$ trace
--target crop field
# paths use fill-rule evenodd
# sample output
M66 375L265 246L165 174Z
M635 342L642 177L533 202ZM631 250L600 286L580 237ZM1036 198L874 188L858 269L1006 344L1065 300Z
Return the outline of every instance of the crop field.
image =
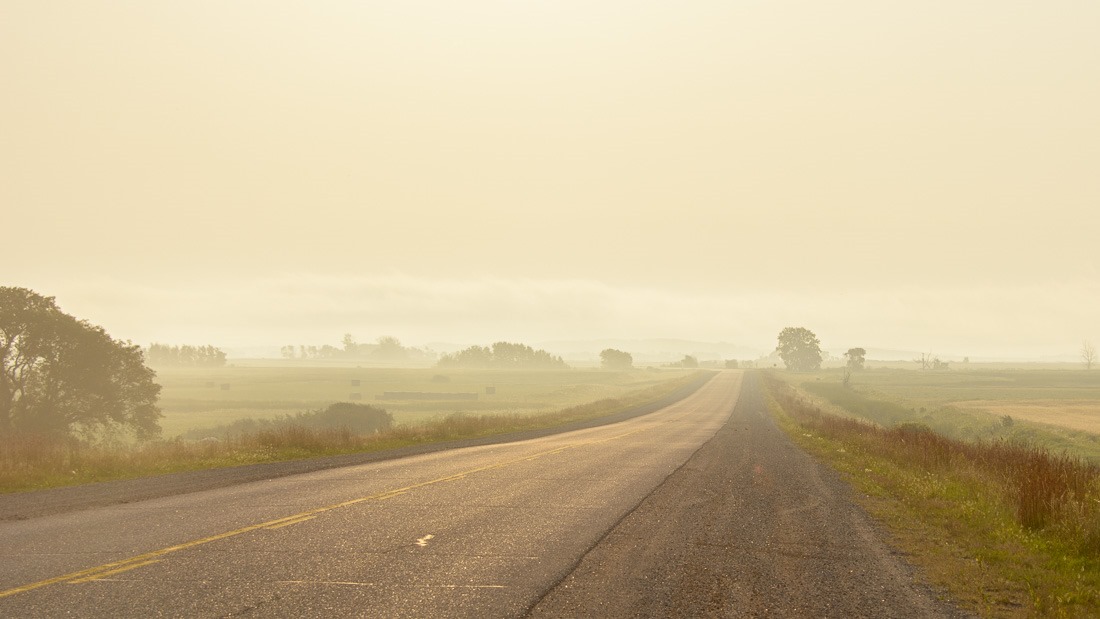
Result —
M1100 372L1081 369L989 369L934 371L876 368L853 373L849 390L841 386L841 370L829 370L808 374L779 373L785 380L845 410L847 415L857 410L856 415L887 426L908 422L922 423L948 436L967 440L990 439L1024 439L1044 445L1056 451L1066 451L1100 461Z
M1003 369L999 370L958 370L936 371L898 370L871 370L855 373L851 383L862 390L878 392L924 405L941 406L967 401L988 400L1023 402L1036 400L1049 401L1100 401L1100 372L1080 369L1056 370Z
M954 402L954 405L962 409L988 412L1000 416L1006 415L1015 419L1062 427L1100 435L1100 400L1046 400L1037 399L1020 401L1008 400L979 400Z
M218 368L158 368L157 381L162 387L160 403L164 416L161 422L165 437L191 435L244 418L269 418L323 408L337 401L358 401L387 409L398 424L416 424L456 412L475 413L532 413L546 412L608 398L613 398L686 375L691 371L670 369L615 372L592 369L570 370L443 370L436 368L398 369L320 366L295 366L276 361ZM446 399L388 400L376 399L387 392L417 393ZM459 394L452 398L441 394Z

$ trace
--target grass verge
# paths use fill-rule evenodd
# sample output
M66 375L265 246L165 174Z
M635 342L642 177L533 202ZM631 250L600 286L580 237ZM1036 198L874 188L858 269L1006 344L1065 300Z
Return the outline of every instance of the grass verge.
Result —
M0 493L25 491L186 471L384 450L419 444L486 437L562 426L572 423L596 419L661 400L701 379L705 373L698 372L611 399L604 399L543 414L514 413L478 414L454 413L419 425L400 425L385 431L362 435L352 432L346 425L328 428L314 428L292 423L271 426L252 432L236 433L219 440L188 441L178 438L135 445L112 445L91 444L75 439L61 439L38 436L0 437Z
M920 424L905 423L891 428L823 412L813 401L780 379L765 374L769 405L784 429L801 446L839 471L859 490L870 513L887 525L898 544L935 584L944 588L959 602L985 617L1100 617L1100 468L1084 460L1021 442L967 442L948 438Z

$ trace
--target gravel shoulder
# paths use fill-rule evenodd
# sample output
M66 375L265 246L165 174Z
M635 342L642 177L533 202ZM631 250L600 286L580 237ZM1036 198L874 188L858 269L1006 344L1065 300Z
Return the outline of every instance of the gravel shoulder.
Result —
M767 415L757 377L749 373L744 380L741 397L728 423L709 441L586 554L571 573L529 610L529 617L746 617L769 616L816 617L969 617L919 580L913 568L885 543L886 533L853 501L852 490L832 471L797 448Z
M657 411L687 397L713 378L714 374L707 372L689 384L656 401L610 415L554 427L478 438L417 445L389 450L176 473L146 477L19 493L0 494L0 520L21 520L48 515L177 495L334 468L350 466L454 449L524 440L615 423Z

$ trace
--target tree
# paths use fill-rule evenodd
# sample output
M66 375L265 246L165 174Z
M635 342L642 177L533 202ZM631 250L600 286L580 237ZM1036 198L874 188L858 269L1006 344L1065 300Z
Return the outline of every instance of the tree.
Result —
M145 365L143 352L139 346L113 339L101 328L62 312L51 297L44 297L26 288L0 287L0 436L23 431L61 436L120 430L132 431L140 440L159 436L160 411L156 404L161 387L154 382L155 373Z
M819 340L813 332L801 327L787 327L782 330L778 337L777 351L787 368L793 371L810 371L820 369L822 361L822 353Z
M914 360L915 362L920 364L922 370L945 370L949 369L949 363L943 361L930 353L922 353L921 357Z
M342 339L343 350L346 356L353 356L357 353L358 346L353 335L349 333L345 333Z
M222 367L226 362L226 353L220 349L210 345L202 346L170 346L162 344L154 343L145 351L145 358L150 366L189 366Z
M1097 360L1097 352L1091 341L1085 341L1082 346L1081 352L1081 356L1086 367L1086 370L1091 370L1092 367Z
M407 359L409 355L407 350L396 337L388 336L382 336L377 339L377 348L373 351L373 356L379 359L390 361L399 361Z
M682 368L689 369L695 369L699 367L699 363L697 358L691 355L685 355L680 364Z
M536 350L529 346L520 343L499 342L492 344L492 357L494 366L509 368L531 368L562 369L569 368L561 358L541 349Z
M633 361L631 353L609 348L604 350L600 353L602 368L610 370L627 370L633 368Z
M850 348L844 355L847 359L846 367L850 370L855 371L863 370L865 366L865 362L866 350L860 347L855 348Z
M498 342L489 347L472 346L464 350L442 356L437 363L438 367L498 368L555 369L569 369L561 357L552 355L543 349L536 350L523 344L504 342Z
M450 354L444 354L436 364L440 367L469 367L482 368L489 367L492 363L492 349L475 345L466 349Z

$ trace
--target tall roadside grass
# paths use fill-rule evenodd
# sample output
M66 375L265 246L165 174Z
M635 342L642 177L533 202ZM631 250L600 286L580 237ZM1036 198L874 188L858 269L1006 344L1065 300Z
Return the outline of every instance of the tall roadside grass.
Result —
M889 427L824 412L814 402L777 377L765 375L772 407L793 439L846 475L868 498L868 507L891 527L894 534L931 577L984 616L1100 617L1100 467L1075 456L1054 453L1039 445L1001 440L968 442L949 438L912 421Z
M0 438L0 492L16 492L193 470L347 453L370 448L373 437L357 436L345 427L317 429L295 424L265 428L255 432L230 436L219 440L187 441L178 438L132 445L111 445L78 440L24 434Z
M0 436L0 492L15 492L101 481L132 478L175 472L382 450L418 444L485 437L529 430L551 428L574 422L594 419L658 401L703 380L707 373L699 372L629 393L619 398L606 399L542 414L474 414L452 413L423 424L387 426L373 431L365 431L342 414L329 416L334 422L327 426L317 423L326 416L319 411L315 414L286 415L276 421L228 428L219 436L198 440L173 439L132 445L95 443L72 438L60 438L37 435Z

